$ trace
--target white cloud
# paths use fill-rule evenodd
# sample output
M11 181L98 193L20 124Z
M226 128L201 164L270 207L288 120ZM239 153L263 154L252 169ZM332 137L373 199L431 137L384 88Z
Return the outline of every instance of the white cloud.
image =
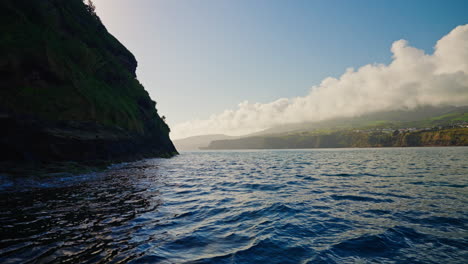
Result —
M219 114L212 115L207 120L195 120L178 124L172 127L172 138L178 138L206 134L217 134L240 135L262 130L280 124L322 120L342 116L346 117L357 116L370 112L408 108L410 109L422 105L468 105L468 24L457 27L437 42L434 53L430 55L419 49L409 46L406 40L395 41L392 46L393 60L389 65L377 64L368 64L356 70L350 68L339 78L326 78L317 86L312 87L310 93L304 97L284 98L266 104L243 102L239 104L237 110L227 110Z

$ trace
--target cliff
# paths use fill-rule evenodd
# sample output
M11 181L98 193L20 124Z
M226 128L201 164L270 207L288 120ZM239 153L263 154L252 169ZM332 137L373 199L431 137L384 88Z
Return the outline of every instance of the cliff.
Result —
M43 162L66 161L107 161L111 162L131 160L148 157L171 156L177 153L169 137L170 129L158 114L155 105L136 77L137 62L133 55L116 39L108 32L96 14L80 0L1 0L0 6L0 79L0 161L24 161Z
M431 146L468 146L468 128L452 128L448 129L394 133L370 132L348 130L325 132L305 132L282 135L259 136L242 138L231 140L220 140L211 142L207 149L278 149L311 148L334 148L357 147L408 147Z

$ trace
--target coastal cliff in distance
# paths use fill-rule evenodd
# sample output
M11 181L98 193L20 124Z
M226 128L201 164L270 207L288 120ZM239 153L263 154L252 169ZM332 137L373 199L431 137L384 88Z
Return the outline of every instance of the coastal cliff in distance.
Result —
M332 120L326 120L313 123L297 124L269 129L261 132L231 140L213 140L205 149L274 149L317 148L346 148L385 147L409 147L432 146L468 146L468 106L443 106L435 107L426 106L415 109L371 113L360 117L344 118L339 118Z
M131 53L116 39L108 32L94 11L80 0L43 0L39 1L21 0L3 0L0 4L0 122L0 161L54 162L59 161L97 161L112 162L132 160L149 157L167 157L178 154L169 137L170 128L158 114L154 103L136 77L137 61Z
M433 146L468 146L468 128L446 128L448 129L410 132L412 131L399 132L398 130L393 132L347 130L341 131L335 131L326 133L320 132L308 132L294 133L283 135L257 136L231 140L220 140L211 142L206 149L287 149L318 148L356 148L379 147L410 147Z

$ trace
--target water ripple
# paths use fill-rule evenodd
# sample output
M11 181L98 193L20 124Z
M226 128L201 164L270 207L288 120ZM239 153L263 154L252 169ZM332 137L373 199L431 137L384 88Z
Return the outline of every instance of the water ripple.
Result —
M412 148L406 149L371 149L197 152L185 153L173 159L153 159L116 166L103 173L73 177L21 180L0 176L0 263L7 263L217 263L465 263L468 258L468 198L466 190L467 181L468 148Z

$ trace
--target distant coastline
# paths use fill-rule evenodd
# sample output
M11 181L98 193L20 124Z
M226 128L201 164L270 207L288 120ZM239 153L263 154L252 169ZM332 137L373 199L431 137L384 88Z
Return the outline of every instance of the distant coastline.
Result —
M234 149L294 149L317 148L343 148L392 147L418 147L441 146L468 146L468 128L464 127L452 128L445 128L426 130L405 131L395 130L393 132L378 130L373 131L353 130L342 130L330 132L305 132L276 135L258 136L227 140L220 140L212 141L207 147L202 149L211 150Z

